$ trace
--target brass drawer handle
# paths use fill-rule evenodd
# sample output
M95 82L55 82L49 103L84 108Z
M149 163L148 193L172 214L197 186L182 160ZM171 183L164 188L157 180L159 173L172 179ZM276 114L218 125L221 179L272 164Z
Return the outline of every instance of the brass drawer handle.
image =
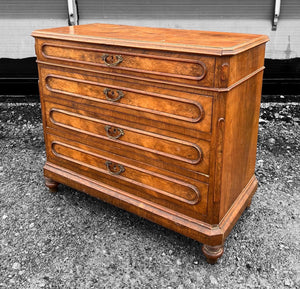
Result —
M108 88L105 88L104 91L103 91L105 95L107 100L114 102L119 101L123 96L124 98L124 94L123 91L119 90L116 90L117 96L116 98L115 95L115 91L112 90Z
M105 127L106 132L108 137L112 139L117 139L124 135L125 134L123 130L124 129L114 127L107 125Z
M109 173L113 175L119 175L125 171L125 169L122 165L115 163L114 163L110 161L106 161L105 164Z
M111 67L115 66L119 64L123 61L123 57L120 55L115 55L117 56L107 54L103 54L102 57L102 58L104 62L107 66Z

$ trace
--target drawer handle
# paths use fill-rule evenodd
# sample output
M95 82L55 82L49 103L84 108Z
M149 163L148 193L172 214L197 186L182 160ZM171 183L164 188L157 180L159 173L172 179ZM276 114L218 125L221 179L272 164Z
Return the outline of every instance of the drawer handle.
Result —
M120 55L115 55L117 56L107 54L103 54L102 57L102 58L104 62L107 66L111 67L115 66L119 64L123 61L123 57Z
M116 90L117 96L116 98L115 95L115 91L111 90L112 89L105 88L104 91L103 91L105 95L107 100L114 102L119 101L123 96L124 98L124 94L123 91L119 90Z
M106 161L105 164L109 173L113 175L119 175L125 171L125 169L122 165L115 163L114 163L110 161Z
M114 127L107 125L105 127L106 132L108 137L112 139L117 139L124 135L125 134L123 130L124 129Z

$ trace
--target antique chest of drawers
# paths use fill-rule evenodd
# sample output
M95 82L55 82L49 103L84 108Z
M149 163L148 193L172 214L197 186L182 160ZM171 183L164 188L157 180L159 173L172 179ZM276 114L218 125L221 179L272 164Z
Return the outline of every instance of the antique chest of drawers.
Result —
M47 160L44 171L46 185L52 190L62 183L141 216L203 243L203 251L209 263L214 263L223 253L224 240L244 210L250 203L257 186L257 181L254 175L265 44L269 39L262 35L209 32L99 24L82 25L33 31L39 71L39 82Z

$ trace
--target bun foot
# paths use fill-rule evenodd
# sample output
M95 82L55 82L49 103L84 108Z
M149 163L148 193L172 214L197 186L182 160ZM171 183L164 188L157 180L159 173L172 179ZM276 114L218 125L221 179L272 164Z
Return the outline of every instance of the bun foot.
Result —
M203 244L202 250L205 256L208 263L211 264L215 264L217 261L222 255L224 251L224 246L222 245L212 246Z
M52 178L45 177L45 185L49 188L51 192L57 192L57 188L59 184L59 183L51 179Z

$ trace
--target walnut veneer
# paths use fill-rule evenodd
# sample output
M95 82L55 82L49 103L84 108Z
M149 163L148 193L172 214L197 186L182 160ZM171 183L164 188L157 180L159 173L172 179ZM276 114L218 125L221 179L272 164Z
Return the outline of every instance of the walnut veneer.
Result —
M257 181L254 175L260 103L266 36L258 35L149 28L101 24L83 25L33 31L33 35L36 39L36 51L39 70L39 81L47 159L44 169L46 184L53 191L60 182L148 219L203 243L203 253L212 264L222 255L224 240L244 210L250 203L257 186Z

